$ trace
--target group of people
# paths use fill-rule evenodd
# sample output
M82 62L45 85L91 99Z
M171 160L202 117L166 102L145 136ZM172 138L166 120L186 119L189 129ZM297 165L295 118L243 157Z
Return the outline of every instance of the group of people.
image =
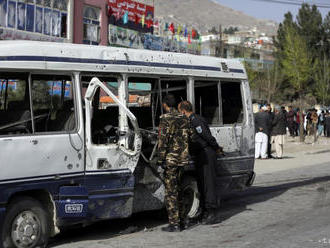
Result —
M304 133L304 135L310 135L330 137L330 114L329 110L320 110L318 111L314 108L306 110L306 113L302 113L302 130ZM299 136L300 132L300 123L301 125L300 118L301 116L299 108L295 110L290 105L287 113L287 120L289 132L291 137Z
M305 113L301 113L300 109L298 108L294 110L292 106L289 106L287 111L284 107L276 106L273 113L270 103L261 107L259 112L255 114L255 127L256 131L255 140L255 159L266 159L270 158L281 159L283 158L283 147L288 127L289 132L291 137L299 136L301 131L305 135L314 135L314 137L323 135L326 137L330 137L330 114L329 110L323 110L318 112L316 109L310 109ZM272 156L272 144L275 145L276 156Z
M255 158L258 159L269 159L267 158L282 159L283 157L283 148L285 139L286 131L286 115L283 110L280 106L276 106L273 113L270 103L266 105L261 107L259 112L255 116L255 127L256 131L255 140ZM272 156L271 151L271 147L273 143L275 146L276 156Z
M163 98L162 105L165 113L160 116L158 143L159 165L163 167L164 171L165 197L165 203L168 214L169 225L162 228L163 231L174 232L178 232L185 228L186 224L185 210L182 201L182 191L181 184L184 171L184 167L189 161L189 153L193 152L197 159L197 167L199 178L198 177L200 191L202 195L203 209L204 210L202 223L207 224L213 224L216 219L216 213L215 211L219 204L219 200L216 193L215 171L216 159L217 153L222 153L222 149L212 135L206 121L200 116L194 113L192 105L189 101L183 101L177 105L174 95L168 94Z

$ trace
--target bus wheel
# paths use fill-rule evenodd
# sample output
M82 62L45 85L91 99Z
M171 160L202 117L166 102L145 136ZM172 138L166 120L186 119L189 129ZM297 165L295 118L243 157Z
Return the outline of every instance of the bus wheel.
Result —
M5 218L3 231L2 235L3 245L4 248L10 248L14 247L21 248L46 247L50 233L49 218L47 213L44 209L40 202L29 197L22 197L17 199L9 205L8 211Z
M201 213L200 208L201 210L200 200L200 196L196 179L190 176L186 176L183 180L182 187L183 207L185 212L185 216L186 216L191 219L199 217L200 213Z

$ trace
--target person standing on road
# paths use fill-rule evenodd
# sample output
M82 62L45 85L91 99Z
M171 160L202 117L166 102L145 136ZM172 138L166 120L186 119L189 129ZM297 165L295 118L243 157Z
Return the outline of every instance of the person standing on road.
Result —
M330 137L330 114L328 109L327 112L325 116L325 135L326 137Z
M276 157L273 158L277 159L282 159L283 155L283 147L285 139L286 133L286 117L279 106L275 106L275 113L274 118L272 121L271 143L275 143Z
M271 126L269 113L265 112L267 109L266 105L265 107L264 105L256 115L255 113L255 127L256 131L255 140L255 158L257 159L261 157L261 159L266 159L267 157L267 150L269 141L268 140L268 136L270 135L269 131L269 127Z
M311 116L311 129L313 130L312 133L314 136L317 135L317 130L318 116L317 111L314 107L314 109L312 109Z
M306 126L305 129L307 133L308 136L312 135L313 130L312 127L312 122L311 117L312 113L312 109L308 109L306 114L305 123L306 123L305 126Z
M195 151L197 156L198 164L197 170L199 170L200 179L202 190L204 202L204 206L205 210L202 222L204 224L214 224L216 221L216 210L219 206L219 202L217 197L216 188L216 168L217 154L222 154L222 148L218 144L216 140L212 135L210 130L208 124L204 118L194 113L192 105L189 101L184 101L180 103L178 108L180 112L188 117L190 121L191 127L195 133L193 140L194 151Z
M271 139L272 125L272 121L274 117L274 112L272 112L272 109L270 104L268 104L266 105L267 109L266 112L268 113L269 117L270 121L269 119L268 138L268 149L267 147L268 158L273 158L271 154L272 153L271 148Z
M176 103L174 95L169 94L163 98L163 108L166 113L160 116L158 147L159 158L158 163L161 164L164 169L165 200L166 209L168 213L169 225L161 229L164 231L173 232L177 232L181 231L180 225L184 220L184 211L182 202L181 187L182 178L184 170L184 165L188 164L188 159L189 151L188 146L190 125L189 120L185 115L181 114L175 109Z
M300 114L301 114L300 111L299 107L297 110L296 117L296 122L297 128L296 126L297 132L297 136L301 135L300 134L301 129L300 131L300 129L302 124L302 130L304 136L305 131L304 126L304 122L305 116L303 112L302 115L302 120Z
M295 114L293 110L292 106L289 106L288 108L288 112L286 113L286 117L289 130L290 136L293 137L295 136L295 125L294 120Z
M324 133L324 129L325 115L324 110L322 110L318 117L318 136L322 136L323 131Z

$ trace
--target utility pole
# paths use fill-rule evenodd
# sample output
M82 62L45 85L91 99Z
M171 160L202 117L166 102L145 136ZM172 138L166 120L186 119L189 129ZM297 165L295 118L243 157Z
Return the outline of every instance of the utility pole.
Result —
M222 35L222 26L220 23L219 28L219 56L222 57L223 55L223 50Z

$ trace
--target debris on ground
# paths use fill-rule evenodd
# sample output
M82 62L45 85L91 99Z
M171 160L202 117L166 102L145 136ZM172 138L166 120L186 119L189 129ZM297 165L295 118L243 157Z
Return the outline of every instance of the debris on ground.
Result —
M153 228L149 228L145 227L143 231L146 232L151 232L155 230Z
M133 233L138 231L138 227L136 226L130 226L124 230L120 231L120 234L128 234Z

